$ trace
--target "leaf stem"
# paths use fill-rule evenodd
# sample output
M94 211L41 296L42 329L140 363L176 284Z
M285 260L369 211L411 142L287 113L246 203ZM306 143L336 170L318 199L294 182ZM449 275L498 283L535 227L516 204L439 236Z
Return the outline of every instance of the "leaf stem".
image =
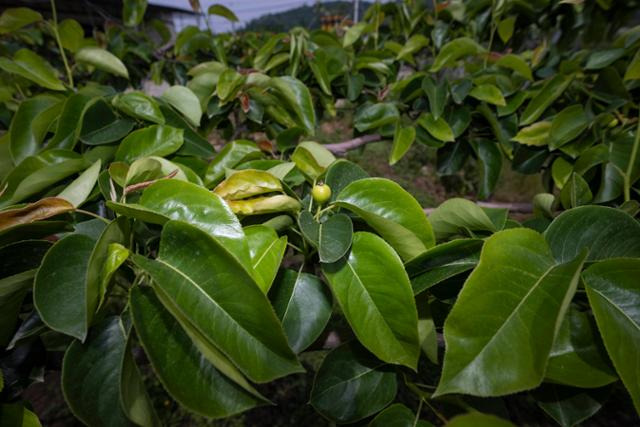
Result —
M640 116L639 118L635 138L626 172L624 178L624 200L629 202L630 198L631 182L631 177L638 153L638 151L640 144Z
M445 417L437 410L426 400L425 399L421 399L432 411L444 424L447 424L448 422L447 418Z
M112 222L108 220L108 219L101 216L92 212L81 209L75 209L75 212L94 217L101 220L107 224L109 224Z
M69 86L72 88L74 87L73 77L72 74L71 69L67 60L65 52L63 47L61 41L58 30L57 15L55 0L51 0L52 15L53 23L51 27L55 37L66 71Z
M423 402L424 404L424 399L421 398L419 403L418 410L417 408L415 419L414 417L413 427L416 427L419 420L420 420L420 415L422 410Z

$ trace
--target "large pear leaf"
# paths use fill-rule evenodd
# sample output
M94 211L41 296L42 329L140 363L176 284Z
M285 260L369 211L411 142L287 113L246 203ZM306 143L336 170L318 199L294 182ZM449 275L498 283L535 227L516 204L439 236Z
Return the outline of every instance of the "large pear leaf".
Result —
M356 421L371 415L381 410L393 400L397 391L397 381L395 373L356 343L352 342L343 345L334 350L325 358L316 375L311 393L310 402L317 411L333 421L341 423L348 423Z
M83 204L90 195L98 179L101 166L101 160L99 159L94 162L94 164L86 170L77 178L68 185L57 197L66 200L76 208Z
M398 120L400 114L395 104L389 103L378 103L376 104L366 104L357 110L354 117L354 124L357 130L361 132L377 128L394 123Z
M136 119L146 120L147 121L158 124L165 124L165 119L157 102L152 98L140 91L134 91L118 95L112 100L112 104L120 111Z
M586 286L588 298L607 351L619 375L632 398L636 411L640 413L640 369L638 365L640 358L640 286L638 282L640 275L640 259L612 259L598 262L587 269L582 275Z
M202 113L200 103L196 95L188 88L184 86L176 85L167 89L162 95L162 99L164 100L183 115L192 125L198 127L200 124Z
M318 250L320 262L327 263L337 262L349 249L352 243L353 227L351 219L345 214L338 213L331 216L324 222L319 225L318 234Z
M359 165L344 159L338 159L332 163L326 171L324 182L330 187L332 192L331 197L331 201L334 201L343 189L348 185L355 181L370 177Z
M446 345L443 372L435 395L461 393L482 396L495 396L513 393L538 386L542 381L548 357L560 324L578 284L579 275L586 253L565 264L557 264L544 238L533 230L519 228L498 232L486 240L477 267L468 278L445 322L444 331ZM518 354L518 357L507 357L508 354Z
M169 126L161 125L153 125L148 127L136 130L125 137L119 146L115 156L116 161L121 161L130 163L139 158L150 156L166 156L175 152L181 147L184 141L183 136L183 130Z
M217 154L208 167L204 179L205 185L208 187L215 185L222 180L225 176L226 169L231 169L244 161L251 159L256 158L261 156L261 151L254 142L247 140L235 140L225 145L221 151Z
M479 260L479 255L484 241L480 239L457 239L443 243L432 248L405 264L405 268L411 280L414 294L418 294L431 287L447 279L470 270L476 266Z
M224 245L200 229L180 221L168 221L163 228L158 257L155 261L135 254L133 261L151 276L155 290L168 302L209 342L220 350L244 373L253 381L264 382L292 373L302 371L302 367L289 347L281 325L267 299L255 281Z
M335 160L334 155L327 149L320 144L312 141L304 141L299 144L291 156L291 159L303 173L313 180L315 180L323 174L326 170Z
M568 312L563 321L551 351L546 369L545 378L557 383L583 388L590 388L601 387L617 380L615 373L611 367L595 328L586 313L571 308Z
M480 207L474 203L468 200L460 198L454 198L446 201L436 208L429 216L429 221L432 225L435 236L439 240L458 235L471 234L474 232L496 232L498 228L486 212Z
M357 214L382 236L398 253L405 260L411 259L433 246L435 241L431 226L418 202L395 182L381 178L368 178L354 181L341 191L334 203Z
M23 7L19 7L15 8L6 8L0 16L0 34L5 34L13 32L25 26L42 20L42 15L39 13L29 8Z
M270 79L270 84L275 90L281 100L286 107L295 113L296 121L300 127L306 130L307 134L313 134L315 131L316 120L314 107L310 92L306 85L296 78L288 76L278 77Z
M556 74L553 78L549 79L529 103L520 118L520 125L523 126L528 125L536 121L544 112L564 91L569 85L573 79L573 75Z
M445 66L447 66L464 57L481 53L485 51L485 49L472 39L467 37L461 37L447 43L441 48L432 65L429 71L436 72Z
M84 63L92 66L98 69L124 78L129 79L128 70L122 61L112 53L104 49L93 46L87 46L78 50L75 55L75 60L80 63Z
M269 294L276 313L281 321L290 346L297 353L302 352L318 338L328 323L332 312L332 299L329 291L317 276L307 273L286 269L281 272Z
M129 421L134 421L138 425L149 427L157 425L154 412L147 396L139 373L127 346L127 332L121 319L115 316L104 319L95 326L84 343L75 340L67 349L63 362L61 383L65 398L75 416L88 425L115 426L125 426L134 425Z
M130 294L131 311L136 332L156 374L170 395L186 408L196 413L213 418L227 417L264 403L264 400L248 392L217 370L199 349L181 326L162 305L151 289L138 287L132 290Z
M617 257L640 257L640 224L625 212L613 208L601 206L584 206L565 211L553 220L545 232L545 236L556 259L562 262L572 259L585 248L589 248L588 261L594 261Z
M386 362L404 365L415 370L419 353L419 347L417 325L417 311L410 283L400 259L390 246L379 237L369 232L358 232L354 234L352 247L348 256L333 264L323 264L323 271L344 314L360 342L380 359Z
M16 165L27 157L36 153L40 149L47 132L60 112L61 102L59 98L51 95L40 95L25 100L19 104L18 108L13 117L11 123L9 135L9 144L11 157Z
M52 65L39 55L28 49L20 49L14 55L12 60L6 57L0 57L0 69L12 74L15 74L25 78L45 88L58 91L62 91L66 89L59 79L57 71Z
M271 286L280 266L287 244L287 236L279 237L273 228L263 225L253 225L245 228L244 230L248 244L251 260L252 267L256 281L262 291L266 294Z
M49 149L55 148L72 150L75 146L80 136L84 116L86 112L91 106L97 102L99 98L94 97L78 93L70 96L65 101L59 118L57 124L53 138L48 142L47 147Z

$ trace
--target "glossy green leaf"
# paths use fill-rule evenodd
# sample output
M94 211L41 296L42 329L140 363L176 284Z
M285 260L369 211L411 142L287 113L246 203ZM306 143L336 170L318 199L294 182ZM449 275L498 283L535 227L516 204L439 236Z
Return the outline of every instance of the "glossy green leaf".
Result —
M346 214L335 214L319 225L318 234L318 251L320 262L327 263L332 263L337 261L344 256L351 246L353 233L353 225L351 220Z
M571 173L569 178L563 187L560 194L560 200L564 208L568 209L588 204L594 198L588 184L583 177L575 173Z
M497 27L497 31L500 38L505 44L510 40L513 34L517 17L515 16L511 16L500 21Z
M134 325L144 350L161 382L170 395L186 408L199 414L213 418L226 417L264 403L265 401L243 389L229 378L216 369L167 310L162 305L151 289L138 287L131 290L130 303ZM177 365L181 369L174 369Z
M47 144L48 149L57 148L73 150L79 138L82 126L83 118L86 112L97 100L97 98L81 94L73 94L67 98L63 105L61 114L60 114L53 138Z
M616 48L612 49L609 49L597 51L593 51L589 56L585 65L585 70L596 70L604 68L612 64L623 56L625 55L625 49L621 48Z
M506 102L500 90L495 86L491 84L483 84L474 87L469 93L470 96L481 101L482 101L499 106L506 106Z
M399 161L407 152L410 148L415 140L416 132L415 128L411 126L407 127L401 127L397 126L394 136L393 144L392 149L390 153L389 160L389 164L393 165Z
M283 77L276 77L271 79L270 83L276 91L286 107L294 112L299 126L306 130L308 134L314 134L316 122L315 112L312 99L309 90L306 85L296 78L288 76Z
M302 233L304 237L313 247L317 248L319 245L319 241L320 225L315 219L312 213L307 210L302 210L298 217L298 224Z
M5 57L0 57L0 69L12 74L15 74L27 79L45 88L60 91L65 90L65 87L59 79L57 71L52 65L39 55L28 49L20 49L14 55L12 60Z
M41 147L47 132L58 115L60 111L60 98L49 95L39 95L21 102L11 121L9 137L9 146L12 160L17 164L27 157L36 153Z
M307 273L286 269L278 276L269 295L276 313L282 324L290 346L295 353L300 353L312 344L320 335L325 328L331 316L332 310L332 299L330 291L317 276Z
M334 350L325 358L316 375L311 393L310 402L317 411L333 421L341 423L350 423L364 418L381 410L394 399L397 389L397 382L395 373L386 367L384 362L379 361L356 343L347 343Z
M630 216L624 212L613 208L601 206L585 206L566 211L559 215L546 230L545 237L549 244L555 258L561 262L566 262L574 258L586 248L590 251L586 261L595 261L619 257L640 257L640 225Z
M476 412L456 416L447 422L446 427L514 427L514 424L506 420L500 418L494 415Z
M407 366L415 370L419 353L417 325L417 313L410 283L400 259L390 246L376 235L365 232L354 233L352 247L348 256L333 264L323 264L323 271L344 314L359 340L365 347L383 361Z
M595 325L592 324L587 314L572 308L567 313L563 321L551 351L545 375L546 379L558 383L583 388L592 388L601 387L617 380L615 373L611 367L596 331Z
M130 27L134 27L138 25L142 22L147 6L147 0L123 0L122 17L123 21L125 25Z
M564 109L554 117L549 132L549 147L553 150L567 143L582 133L588 127L589 120L582 106L577 104Z
M470 142L479 160L478 165L478 193L477 197L480 199L488 199L498 183L502 167L502 154L498 146L495 142L485 139L477 139Z
M516 135L512 139L512 140L524 145L533 146L546 146L550 141L550 131L552 127L552 123L548 121L541 121L520 129Z
M566 160L562 157L557 157L554 161L551 168L551 172L554 183L558 189L562 190L564 186L571 177L573 170L573 165Z
M396 106L390 103L377 103L363 106L356 111L354 118L354 125L359 132L363 132L390 124L395 123L399 117L399 112Z
M417 415L403 404L396 403L391 405L381 412L369 423L369 427L431 427L434 425L424 420L419 420L419 414Z
M640 52L638 50L630 62L626 70L624 77L624 81L640 79Z
M6 8L0 16L0 34L5 34L13 32L23 27L42 20L42 15L32 9L24 7L20 7L16 8Z
M151 404L142 385L142 379L132 359L127 347L127 333L121 319L117 317L108 317L94 327L84 343L74 340L65 353L62 370L62 389L66 400L75 416L88 425L126 426L131 424L128 416L135 414L136 424L143 426L153 426L156 421ZM133 395L123 393L125 387L135 387L139 392ZM131 412L131 407L135 405L135 412ZM124 377L125 364L128 368ZM128 399L124 400L125 395Z
M312 141L304 141L299 143L291 156L291 159L304 174L313 180L315 180L322 175L325 171L336 159L334 155L320 144Z
M212 4L208 9L207 13L210 15L215 15L220 16L232 22L238 22L239 20L237 16L228 8L221 4Z
M529 103L520 118L520 125L524 126L535 122L544 112L565 90L569 85L573 79L573 76L569 76L558 74L545 83L545 84Z
M229 68L221 73L217 82L216 93L222 102L223 103L229 102L235 98L246 81L246 77L233 69Z
M76 208L84 203L91 193L97 181L101 166L101 161L97 160L94 164L85 171L77 178L68 185L57 197L64 199L71 203Z
M426 76L422 81L421 87L427 96L429 101L430 111L433 116L436 120L443 114L447 99L448 93L448 89L446 81L441 82L437 82L430 76Z
M287 246L287 236L278 237L277 233L271 228L263 225L253 225L245 228L244 231L248 244L252 267L255 272L256 281L262 291L266 294L269 290L276 276Z
M78 50L75 55L75 59L77 62L86 64L95 67L95 68L124 78L129 79L129 74L127 69L123 62L120 59L110 52L104 49L92 46L87 46Z
M326 172L324 182L332 189L331 201L334 201L343 189L352 182L369 177L366 171L356 164L345 159L338 159L330 165Z
M484 242L480 239L457 239L452 241L440 244L432 248L405 264L405 268L411 280L413 290L416 295L425 290L449 278L472 269L478 264L480 251Z
M494 232L498 230L497 226L492 221L483 209L474 203L468 200L460 198L454 198L446 201L436 208L429 216L429 221L432 225L435 236L438 241L453 236L463 234L469 234L469 232L481 231Z
M122 112L134 118L151 122L158 124L165 124L165 119L156 101L142 92L138 91L134 91L118 95L112 101L113 106Z
M58 24L58 31L61 43L63 47L71 52L76 52L81 46L84 40L84 30L80 24L74 19L65 19Z
M367 178L354 181L342 190L334 203L351 211L358 215L382 236L398 253L405 260L411 259L433 246L435 241L431 226L418 202L395 182L381 178Z
M367 28L368 24L365 22L360 22L351 26L347 29L343 38L343 47L348 47L354 44L361 36Z
M206 172L204 181L207 186L210 187L218 183L224 178L226 169L231 169L244 161L261 156L260 150L254 142L247 140L237 140L226 144L220 152L216 156L209 165Z
M406 60L411 63L413 63L412 56L414 53L418 52L425 47L429 45L429 39L421 34L416 34L411 36L402 47L396 56L396 59L402 59Z
M606 389L599 389L585 390L553 384L544 384L541 388L534 393L538 406L559 424L564 427L571 427L584 421L599 411L605 402L609 394Z
M128 119L118 119L110 123L105 126L85 134L80 135L80 139L84 144L91 145L99 145L112 143L120 140L129 134L134 127L135 123L133 120Z
M115 156L116 161L121 161L130 163L137 159L149 156L165 156L173 153L181 147L184 141L183 136L183 130L164 125L154 125L137 130L131 133L123 140L119 146Z
M194 126L199 126L202 114L202 110L198 99L194 93L188 88L184 86L175 85L170 87L162 94L162 98L178 111Z
M498 396L536 387L542 382L547 360L562 319L575 292L586 252L566 264L557 264L544 238L533 230L519 228L498 232L487 239L482 250L479 263L466 282L445 322L444 335L446 345L443 372L435 395L461 393L479 396ZM505 351L518 352L519 357L506 359L502 357ZM485 307L493 307L489 312Z
M424 113L419 116L417 123L431 134L432 136L440 141L447 142L454 141L454 135L452 130L448 123L441 116L437 121L431 113Z
M514 71L529 80L533 80L532 72L529 66L520 56L513 54L502 55L496 62L496 65L513 70Z
M589 301L606 348L616 370L632 398L636 411L640 412L640 371L637 364L640 359L640 290L637 280L640 274L640 261L636 259L613 259L598 262L587 269L583 275Z
M461 37L446 43L439 52L429 70L431 72L436 72L445 67L466 56L475 55L485 52L485 49L472 39L467 37Z
M176 310L211 344L227 356L243 373L255 382L265 382L290 373L300 372L302 368L287 343L282 327L268 301L254 280L223 245L203 231L180 221L169 221L164 225L158 257L152 260L137 255L132 258L138 266L150 274L156 292L161 293L166 301ZM237 297L242 294L242 305L237 305Z

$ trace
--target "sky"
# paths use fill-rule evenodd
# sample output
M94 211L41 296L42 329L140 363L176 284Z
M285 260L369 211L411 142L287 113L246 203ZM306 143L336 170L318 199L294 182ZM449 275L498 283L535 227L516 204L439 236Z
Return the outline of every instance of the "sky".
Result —
M311 5L315 4L316 0L200 0L201 7L205 12L211 4L221 4L232 10L238 17L240 21L237 25L241 27L249 21L257 17L270 13L276 13L299 7L305 5ZM215 16L209 17L212 28L216 32L224 32L232 30L231 23L223 18ZM191 10L188 0L150 0L149 3L153 4L170 6L187 10Z

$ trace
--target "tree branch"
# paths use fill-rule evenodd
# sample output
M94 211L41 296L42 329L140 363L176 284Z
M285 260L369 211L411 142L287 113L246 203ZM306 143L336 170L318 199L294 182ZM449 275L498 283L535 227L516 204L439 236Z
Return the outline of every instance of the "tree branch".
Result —
M489 208L508 209L509 213L515 213L528 214L533 212L533 205L529 203L507 202L485 202L479 201L475 203L479 206ZM424 208L425 213L429 214L433 212L436 208Z
M377 134L373 134L369 135L365 135L349 140L338 143L329 144L325 144L324 147L330 151L335 154L344 154L348 151L352 150L356 148L369 143L381 141L383 139L381 135Z

